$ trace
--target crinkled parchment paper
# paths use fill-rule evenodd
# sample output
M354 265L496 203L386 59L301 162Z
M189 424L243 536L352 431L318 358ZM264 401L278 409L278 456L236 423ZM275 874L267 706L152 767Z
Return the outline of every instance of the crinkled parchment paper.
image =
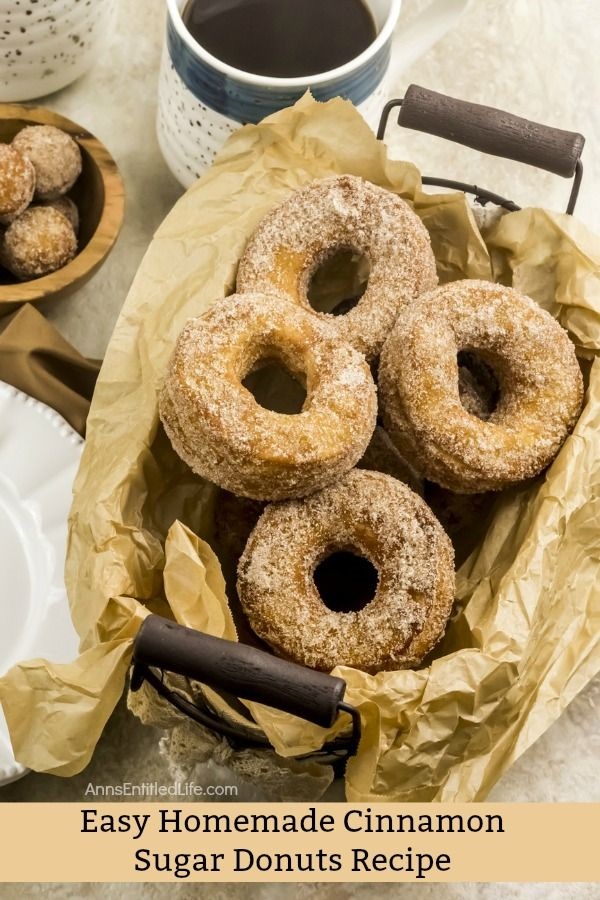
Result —
M175 340L187 319L200 314L233 288L237 264L248 237L265 213L291 191L313 179L335 173L354 173L413 200L432 237L442 280L470 277L511 282L556 315L588 358L600 348L600 241L572 219L535 208L507 214L481 236L463 194L424 195L414 166L391 160L351 105L340 100L318 105L307 96L292 108L233 135L213 168L183 197L160 228L144 260L123 309L102 369L89 420L87 444L75 490L67 571L72 616L82 640L80 659L65 667L38 660L15 667L0 683L0 693L18 760L36 770L70 776L85 767L116 700L123 690L135 632L148 610L165 613L169 605L177 620L220 636L236 638L219 565L210 546L217 490L196 477L177 459L158 423L157 396ZM349 800L481 800L501 774L552 722L600 667L600 362L592 363L586 407L575 432L548 473L539 482L500 497L491 527L457 576L457 609L443 643L428 668L370 676L344 667L336 672L348 681L348 700L360 707L364 732L359 754L349 763L346 779ZM289 757L321 746L325 732L287 714L248 704L280 755Z

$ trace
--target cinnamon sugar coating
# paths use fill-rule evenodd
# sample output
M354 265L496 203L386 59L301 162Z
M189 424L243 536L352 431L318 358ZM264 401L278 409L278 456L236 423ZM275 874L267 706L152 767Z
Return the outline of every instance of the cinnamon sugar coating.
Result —
M316 181L298 191L268 214L249 241L238 270L237 288L239 292L278 292L333 326L341 339L346 340L371 360L378 355L401 309L415 296L437 285L436 265L428 233L419 218L405 201L393 193L354 176L344 175ZM370 264L370 276L366 291L354 308L340 316L314 311L307 297L313 274L326 260L344 248L366 256Z
M552 462L580 415L583 397L583 383L573 344L556 320L529 298L509 288L482 281L462 281L451 283L417 299L400 317L382 352L379 373L379 393L384 423L399 451L428 479L459 493L476 493L499 490L539 474ZM464 409L459 396L457 354L461 351L475 352L493 371L499 383L500 398L486 422Z
M76 236L79 231L80 220L78 207L70 197L62 196L53 200L45 201L40 205L50 206L66 217L72 226Z
M385 474L354 469L335 484L305 499L267 506L251 536L238 566L238 592L244 609L255 632L280 655L307 666L327 672L341 664L369 672L413 667L419 664L442 636L454 601L453 551L449 540L427 505L407 486ZM338 550L352 550L370 560L379 575L374 599L357 612L333 612L323 602L314 581L315 569L322 560Z
M10 224L0 242L0 262L18 278L24 281L40 277L62 268L77 254L77 240L71 224L63 215L51 207L32 206Z
M10 145L0 143L0 224L7 225L23 212L28 206L33 198L35 187L35 171L29 160Z
M12 146L29 159L34 167L36 175L36 198L43 200L54 199L68 192L82 172L81 152L77 143L65 132L53 126L38 125L24 127L13 139Z
M256 499L280 499L303 496L324 487L347 472L361 458L375 427L377 406L375 386L366 360L349 345L340 341L330 327L306 311L275 296L248 294L232 296L216 304L202 317L189 321L178 340L160 399L160 416L176 452L195 472L234 493ZM241 383L249 372L266 361L278 361L306 385L307 397L300 414L287 415L264 409Z

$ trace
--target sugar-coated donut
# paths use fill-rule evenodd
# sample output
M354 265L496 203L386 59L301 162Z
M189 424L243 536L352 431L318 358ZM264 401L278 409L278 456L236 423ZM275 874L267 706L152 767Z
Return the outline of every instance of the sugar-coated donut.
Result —
M413 297L437 285L436 264L428 234L421 221L406 202L393 193L354 176L344 175L317 181L298 191L268 214L249 241L238 270L237 288L239 292L277 291L333 325L341 338L348 341L370 359L377 356L402 307ZM341 249L349 249L366 256L370 264L370 275L366 291L353 309L341 316L315 312L310 305L308 292L313 274L329 258Z
M7 225L23 212L28 206L33 198L36 180L35 171L29 160L15 149L7 144L0 143L0 225Z
M268 506L252 533L238 567L238 593L253 630L280 655L310 667L328 672L340 664L372 672L417 666L432 649L444 631L454 600L453 552L449 539L427 505L407 486L385 474L354 469L335 484L305 499ZM357 612L334 612L325 605L315 584L315 571L319 563L338 550L351 550L371 561L379 576L374 598Z
M198 474L238 495L271 500L303 496L324 487L352 468L364 452L375 427L377 406L375 386L366 360L348 344L341 342L326 323L279 297L260 294L235 295L214 305L205 315L189 322L178 339L160 401L160 415L176 452ZM307 397L301 412L295 416L277 413L261 407L242 383L247 374L264 362L279 361L306 386Z
M80 219L78 207L70 197L64 195L55 199L41 202L42 206L50 206L60 213L65 216L70 223L76 235L79 233Z
M382 352L379 373L379 394L385 427L399 450L426 478L461 494L500 490L541 473L554 459L581 412L584 385L572 342L556 320L529 298L509 288L482 281L461 281L443 286L419 299L400 317ZM493 370L499 385L499 400L487 421L468 413L459 398L457 354L462 351L476 353Z
M19 279L23 281L37 278L60 269L73 259L77 252L77 238L69 221L60 213L51 207L31 206L11 223L0 241L0 262Z
M36 197L41 200L55 199L70 190L82 171L82 159L79 144L68 134L55 126L43 125L24 127L13 139L12 146L30 160L36 172Z

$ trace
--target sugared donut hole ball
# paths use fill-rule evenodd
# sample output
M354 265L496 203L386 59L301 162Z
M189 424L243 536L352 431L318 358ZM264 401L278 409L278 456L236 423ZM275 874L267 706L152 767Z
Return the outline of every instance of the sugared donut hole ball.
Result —
M34 167L25 156L12 146L0 142L0 225L8 225L28 207L34 195L36 179Z
M48 206L53 208L66 217L72 226L76 236L79 232L80 219L78 207L70 197L64 196L49 201L45 201L40 205Z
M13 139L12 146L30 160L36 172L36 198L42 200L51 200L61 196L69 191L81 173L82 169L81 152L76 142L68 134L53 126L42 125L25 127Z
M74 257L77 251L77 240L73 229L66 217L51 207L34 206L28 209L8 227L0 243L0 263L20 280L25 281L43 276L62 268Z

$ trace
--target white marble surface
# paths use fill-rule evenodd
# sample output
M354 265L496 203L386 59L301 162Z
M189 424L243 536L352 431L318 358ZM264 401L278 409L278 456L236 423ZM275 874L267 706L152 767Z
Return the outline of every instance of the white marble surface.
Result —
M600 120L596 112L600 95L600 57L593 36L600 36L600 3L588 0L474 0L458 31L446 37L434 50L398 78L397 95L412 81L462 98L495 105L552 125L582 131L587 137L584 184L577 215L595 230L600 230ZM115 252L95 279L71 299L47 306L44 312L84 354L101 357L135 271L156 227L181 192L160 158L154 134L154 118L159 55L163 29L163 0L119 0L116 31L95 68L75 85L43 102L87 126L110 147L125 177L127 196L125 227ZM499 782L490 799L512 801L600 801L600 681L598 677L573 703L557 723L535 744ZM88 771L68 781L34 774L0 792L0 800L82 800L86 784L170 779L157 750L157 733L138 725L120 705L108 726ZM492 159L427 136L395 130L391 140L394 154L414 160L425 173L475 181L525 204L539 203L561 210L570 191L567 181L511 162ZM478 886L332 886L278 887L267 885L252 890L255 898L329 898L398 897L431 900L518 898L598 898L600 887L587 885ZM241 886L53 886L28 886L20 896L70 898L125 896L129 898L179 897L241 898L248 890ZM405 0L405 22L429 0ZM19 892L14 887L0 887L0 897L15 898Z

